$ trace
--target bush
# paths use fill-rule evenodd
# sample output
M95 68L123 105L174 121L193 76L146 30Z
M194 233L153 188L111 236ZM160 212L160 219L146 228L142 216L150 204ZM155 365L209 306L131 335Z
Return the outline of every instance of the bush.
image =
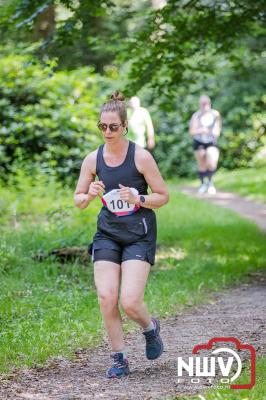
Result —
M48 62L43 66L35 59L26 55L6 55L0 59L0 156L1 160L0 169L0 178L5 179L9 172L14 172L15 167L21 163L26 164L28 169L35 165L52 175L56 175L62 179L68 179L77 174L82 158L100 143L100 136L97 130L98 111L103 100L99 92L99 84L100 78L89 68L84 67L70 72L54 72L55 62Z
M85 155L100 144L101 138L96 126L99 109L113 87L122 89L126 82L126 73L114 74L108 78L97 75L90 68L86 67L70 71L55 71L56 65L54 61L42 64L31 56L25 55L11 55L6 52L0 60L0 178L6 180L9 174L22 167L29 172L34 173L35 167L62 180L68 181L72 184L79 171L81 162ZM220 166L230 169L252 165L255 155L263 145L263 136L265 132L265 112L262 111L265 105L265 88L264 71L260 60L251 60L246 54L247 60L239 71L231 69L225 61L225 66L212 75L195 75L190 87L180 87L173 97L165 95L154 99L154 92L149 88L144 88L139 95L151 113L154 122L157 140L157 145L153 153L165 177L190 176L195 174L196 168L192 147L192 140L188 133L188 126L191 115L197 108L198 96L206 91L213 99L213 107L220 111L223 123L222 133L219 143L221 149Z

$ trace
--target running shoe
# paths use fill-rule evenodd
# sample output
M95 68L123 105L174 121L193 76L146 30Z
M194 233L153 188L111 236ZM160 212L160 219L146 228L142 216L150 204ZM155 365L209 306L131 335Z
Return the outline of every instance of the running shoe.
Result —
M201 185L198 190L198 194L205 194L203 193L207 192L208 188L208 185L205 183L201 184Z
M159 334L160 332L160 323L158 319L152 318L152 320L155 325L155 329L153 329L147 332L143 332L144 337L145 335L146 343L146 357L151 360L157 359L162 354L163 350L163 343L161 338Z
M113 358L113 362L112 367L108 370L106 374L108 378L121 378L121 377L129 375L130 372L128 364L128 360L125 358L123 358L123 353L118 353L120 352L112 354L111 353L111 358Z
M215 186L211 183L212 184L209 184L207 191L208 194L210 195L214 195L216 194L216 190Z

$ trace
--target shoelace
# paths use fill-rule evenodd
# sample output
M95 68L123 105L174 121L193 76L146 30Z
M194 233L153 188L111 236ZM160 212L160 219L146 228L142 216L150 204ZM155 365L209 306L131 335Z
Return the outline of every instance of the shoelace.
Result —
M118 354L115 354L110 356L112 357L114 361L113 363L113 367L120 368L124 367L123 359L121 363L121 360Z
M154 344L155 346L155 342L157 339L157 337L154 330L146 333L145 334L146 340L149 345Z

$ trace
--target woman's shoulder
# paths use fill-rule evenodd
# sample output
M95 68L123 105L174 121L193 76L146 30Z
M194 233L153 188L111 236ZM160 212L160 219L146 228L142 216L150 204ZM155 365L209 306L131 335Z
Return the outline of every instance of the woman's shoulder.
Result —
M199 119L200 115L201 115L201 111L199 110L198 110L194 112L191 117L191 121L194 120Z
M213 113L216 117L220 116L220 114L218 110L211 108L213 109L211 109Z
M139 158L140 159L145 160L143 161L150 159L148 158L152 157L151 153L147 150L145 149L141 146L135 143L135 156Z
M87 160L89 162L95 160L96 160L99 147L98 149L97 147L97 149L91 152L90 152L85 156L84 161Z
M98 149L99 149L98 147L97 149L91 152L86 155L83 161L83 166L89 170L90 172L95 173L96 171L96 166Z

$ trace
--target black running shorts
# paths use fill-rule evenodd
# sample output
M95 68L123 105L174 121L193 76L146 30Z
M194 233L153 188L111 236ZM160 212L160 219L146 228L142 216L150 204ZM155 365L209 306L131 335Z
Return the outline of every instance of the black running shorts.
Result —
M202 149L206 150L207 148L212 146L213 147L218 147L217 143L216 142L204 143L198 141L194 139L193 142L193 149L196 151Z
M123 261L130 260L138 260L145 261L153 265L155 261L157 230L156 216L153 210L145 210L141 209L131 216L121 217L110 215L109 211L103 210L98 217L97 230L94 236L93 241L89 246L89 252L92 257L92 263L100 260L111 261L120 265ZM144 225L142 222L144 217Z

